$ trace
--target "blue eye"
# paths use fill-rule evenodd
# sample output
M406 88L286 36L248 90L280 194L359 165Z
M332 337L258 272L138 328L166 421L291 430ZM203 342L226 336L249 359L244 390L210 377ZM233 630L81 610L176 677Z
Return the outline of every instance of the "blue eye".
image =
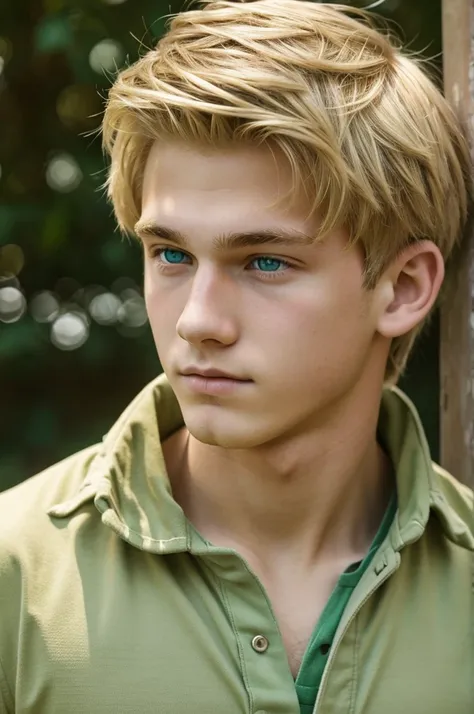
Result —
M186 254L179 250L173 249L161 249L159 252L161 253L161 257L164 258L165 263L172 264L180 264L184 261L182 259L187 257Z
M285 261L270 257L263 256L258 258L253 261L258 266L258 270L260 270L263 272L277 272L281 266L287 266L287 263Z
M283 275L290 267L289 263L285 260L266 255L262 255L252 260L248 264L253 272L262 279L267 279L276 278ZM157 267L165 273L169 267L173 266L188 265L192 264L193 260L188 254L178 249L163 247L158 247L152 251L152 257L156 262Z

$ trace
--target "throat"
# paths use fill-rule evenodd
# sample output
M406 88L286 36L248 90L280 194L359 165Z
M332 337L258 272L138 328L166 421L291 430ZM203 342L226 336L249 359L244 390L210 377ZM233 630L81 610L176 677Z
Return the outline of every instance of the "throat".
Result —
M163 451L173 494L188 519L202 536L215 545L251 553L263 563L271 563L275 558L302 572L309 572L328 560L337 570L342 563L354 562L364 557L377 531L394 489L389 460L378 444L374 443L371 459L364 460L363 467L336 475L323 473L325 478L308 480L308 470L294 477L281 480L271 474L261 478L260 470L239 462L240 456L221 449L216 453L208 446L196 441L184 427L163 443Z

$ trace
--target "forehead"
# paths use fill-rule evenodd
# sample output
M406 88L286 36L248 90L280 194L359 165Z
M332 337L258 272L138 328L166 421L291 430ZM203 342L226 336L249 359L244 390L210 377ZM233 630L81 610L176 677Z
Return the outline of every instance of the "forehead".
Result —
M305 229L311 229L310 202L306 196L298 194L293 188L293 181L289 163L282 155L266 146L256 146L245 144L236 144L226 148L214 148L175 142L156 142L152 147L145 167L142 198L142 220L163 220L192 221L196 230L196 223L204 226L215 223L254 222L257 218L261 224L269 220Z

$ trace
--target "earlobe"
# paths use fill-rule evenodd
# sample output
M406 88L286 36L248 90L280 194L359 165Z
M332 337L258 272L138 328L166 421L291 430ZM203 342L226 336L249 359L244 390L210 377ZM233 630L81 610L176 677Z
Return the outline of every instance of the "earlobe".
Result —
M422 241L405 249L397 258L386 272L385 277L386 286L391 286L391 291L386 287L384 295L391 295L392 299L387 301L385 308L379 317L378 328L379 333L385 337L392 339L408 333L422 323L431 311L435 304L444 278L444 260L438 247L430 241Z

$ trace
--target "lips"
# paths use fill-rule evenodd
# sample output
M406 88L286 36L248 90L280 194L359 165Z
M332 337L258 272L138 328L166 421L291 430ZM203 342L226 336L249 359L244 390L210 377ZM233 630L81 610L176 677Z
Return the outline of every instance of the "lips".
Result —
M181 374L185 376L196 376L211 379L213 378L218 379L227 379L237 381L252 381L229 373L225 372L221 370L210 368L206 369L202 369L195 367L190 367L182 370Z
M253 384L253 380L244 380L229 373L216 370L186 370L186 374L182 373L183 384L188 392L196 394L199 398L203 396L220 398L224 399L231 398L241 398Z

